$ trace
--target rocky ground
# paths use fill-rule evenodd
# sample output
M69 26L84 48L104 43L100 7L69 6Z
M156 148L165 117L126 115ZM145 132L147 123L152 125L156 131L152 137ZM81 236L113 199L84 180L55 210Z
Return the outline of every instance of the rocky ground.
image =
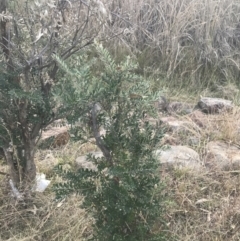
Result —
M161 121L168 127L168 131L163 140L163 145L168 145L169 149L159 152L159 157L162 163L168 163L174 165L179 165L199 170L205 169L234 170L240 167L240 114L239 107L234 106L231 102L223 99L211 98L203 98L192 108L187 104L179 103L180 108L178 109L168 111L168 115L160 118Z
M202 171L203 169L235 170L240 167L240 112L239 107L233 105L230 101L217 98L201 98L198 103L194 104L179 102L167 102L163 96L157 104L159 115L158 119L149 118L148 121L154 124L158 121L162 123L161 127L166 129L166 133L161 144L161 148L155 153L163 165L170 165ZM42 140L45 141L51 138L50 147L54 148L64 146L69 141L70 137L67 126L62 121L58 121L51 127L42 134ZM80 166L90 166L90 163L83 164L86 160L86 155L76 156L76 163ZM92 152L89 152L99 157L102 155L100 151ZM44 160L49 163L49 153Z

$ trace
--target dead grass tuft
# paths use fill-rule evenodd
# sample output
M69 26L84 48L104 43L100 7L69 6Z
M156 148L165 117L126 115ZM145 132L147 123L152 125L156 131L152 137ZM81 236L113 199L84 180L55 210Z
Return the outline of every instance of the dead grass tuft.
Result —
M12 198L1 193L0 196L0 240L17 240L21 241L26 240L54 240L86 240L91 234L93 221L89 214L90 212L79 208L83 199L82 197L72 196L66 200L60 203L55 201L52 193L37 194L29 200L27 200L23 203L19 202L15 202Z
M240 234L240 207L239 203L240 199L239 190L240 178L239 174L235 174L228 172L208 172L199 174L195 173L183 172L182 173L177 170L173 170L162 174L167 186L167 197L171 200L167 204L167 209L168 225L173 235L180 241L188 241L192 240L201 241L227 241L225 240L232 241L239 240Z

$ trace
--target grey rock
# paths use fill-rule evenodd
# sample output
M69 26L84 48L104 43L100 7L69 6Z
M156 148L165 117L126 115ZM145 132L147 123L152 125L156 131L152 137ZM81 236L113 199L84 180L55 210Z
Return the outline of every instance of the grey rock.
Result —
M172 113L173 115L173 113L181 115L190 114L193 110L194 106L191 105L187 103L179 102L173 102L169 103L169 104L167 108L168 113Z
M158 101L157 103L157 107L160 112L166 112L171 114L175 113L176 114L182 115L186 114L190 114L193 110L194 106L190 104L181 102L174 101L176 102L171 102L164 97L165 96L161 96Z
M169 102L164 96L160 96L159 101L158 99L157 104L156 108L157 106L158 111L163 112L167 112L169 104Z
M178 120L177 118L170 116L168 117L162 117L160 120L160 121L168 126L170 131L176 132L185 131L187 132L192 125L193 124L189 121L182 120Z
M202 97L195 108L195 109L199 109L203 112L205 113L212 114L223 113L221 112L232 110L233 106L232 101L227 100L219 98L216 98Z
M218 141L214 142L213 140L213 142L209 142L206 147L207 152L206 159L206 166L210 168L212 168L216 170L233 170L240 169L240 146L236 146L228 144L224 142Z
M199 155L197 152L190 148L186 146L168 146L170 147L164 150L157 150L155 153L156 156L162 164L170 165L182 168L186 168L199 171L202 167Z

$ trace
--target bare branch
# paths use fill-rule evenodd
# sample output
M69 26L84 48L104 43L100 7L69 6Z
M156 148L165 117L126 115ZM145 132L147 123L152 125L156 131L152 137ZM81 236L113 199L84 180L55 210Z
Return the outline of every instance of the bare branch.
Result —
M92 109L92 127L95 139L96 139L96 143L97 145L103 153L103 154L107 160L111 163L112 163L112 159L111 154L109 150L106 146L104 142L101 137L97 120L97 112L99 108L97 103L94 103Z

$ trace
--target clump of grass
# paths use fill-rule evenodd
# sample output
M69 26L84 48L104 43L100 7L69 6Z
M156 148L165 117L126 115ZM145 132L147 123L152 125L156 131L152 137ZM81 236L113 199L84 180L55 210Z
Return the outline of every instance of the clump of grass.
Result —
M238 174L233 174L229 172L208 172L196 173L184 172L181 176L177 170L173 170L170 172L165 173L165 180L168 187L167 192L170 201L167 203L168 225L173 235L180 241L188 241L192 240L201 241L212 241L216 240L223 241L228 240L235 241L239 240L240 232L239 226L240 224L239 200L240 202L239 189L240 179Z
M232 112L230 113L226 113L222 115L221 116L217 122L217 126L218 125L220 130L221 130L218 137L219 137L219 139L223 140L229 143L230 144L239 144L240 142L240 134L239 136L240 130L240 126L239 128L240 120L240 112L239 108L234 108Z
M53 194L49 193L37 194L29 200L25 200L25 203L16 202L8 195L0 194L0 239L3 240L54 240L86 240L91 234L93 221L89 214L89 210L83 210L79 208L83 198L79 197L71 196L68 200L61 203L55 202Z

